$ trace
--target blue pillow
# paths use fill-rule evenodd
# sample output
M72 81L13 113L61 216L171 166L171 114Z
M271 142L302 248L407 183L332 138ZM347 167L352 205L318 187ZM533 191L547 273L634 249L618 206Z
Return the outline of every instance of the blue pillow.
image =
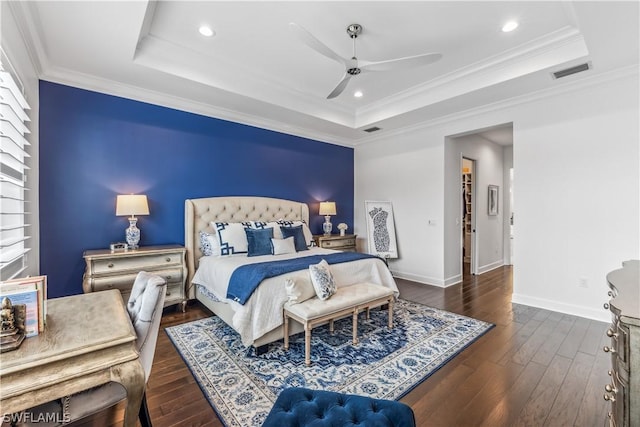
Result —
M248 246L248 255L249 257L253 256L268 255L272 254L272 246L271 239L273 236L273 228L255 229L246 228L245 230Z
M294 244L297 252L301 251L308 250L306 240L303 231L302 225L297 226L287 227L280 227L281 231L283 235L283 238L294 237Z

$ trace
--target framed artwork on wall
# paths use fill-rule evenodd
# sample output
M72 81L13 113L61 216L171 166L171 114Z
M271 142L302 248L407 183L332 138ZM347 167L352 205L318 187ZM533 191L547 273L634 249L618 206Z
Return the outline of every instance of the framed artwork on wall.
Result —
M398 258L393 213L391 202L385 201L365 201L365 210L367 229L368 249L368 253L376 255L385 258Z
M495 185L488 185L488 216L498 216L499 196L499 186Z

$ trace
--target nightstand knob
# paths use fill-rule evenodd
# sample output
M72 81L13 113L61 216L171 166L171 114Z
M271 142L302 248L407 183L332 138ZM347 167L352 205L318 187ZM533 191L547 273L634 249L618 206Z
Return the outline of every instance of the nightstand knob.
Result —
M171 262L171 258L170 257L166 257L168 258L165 258L166 263L167 262Z
M606 346L604 346L603 349L604 352L607 352L616 353L616 350L610 347Z
M604 303L604 305L603 305L606 310L608 310L610 307L608 303Z
M171 293L167 288L166 295L166 296L170 296L171 294Z
M605 395L603 397L605 401L615 402L616 399L614 397L607 394L603 394Z
M166 281L167 280L169 280L173 277L170 275L169 275L165 276Z
M618 333L616 333L611 329L609 328L606 332L606 334L608 337L616 339L618 337Z
M109 263L107 267L109 268L113 268L114 266L114 264L113 263Z
M609 393L617 393L618 389L613 386L609 384L608 383L605 387L605 391Z

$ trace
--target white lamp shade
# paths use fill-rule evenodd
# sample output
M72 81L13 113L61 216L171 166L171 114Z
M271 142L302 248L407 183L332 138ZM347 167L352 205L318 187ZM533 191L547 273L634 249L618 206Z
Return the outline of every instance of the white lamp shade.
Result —
M117 195L116 206L116 216L149 215L149 209L146 195Z
M319 215L336 215L336 206L335 202L321 202L320 204L319 211Z

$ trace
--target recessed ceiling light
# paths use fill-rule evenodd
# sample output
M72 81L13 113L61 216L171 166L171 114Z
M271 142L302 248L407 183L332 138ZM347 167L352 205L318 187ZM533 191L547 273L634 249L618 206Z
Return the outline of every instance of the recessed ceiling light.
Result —
M357 98L359 98L363 96L363 92L359 90L357 91L355 91L353 96Z
M200 34L207 37L212 37L215 33L210 27L206 25L202 25L199 29Z
M503 25L502 30L504 32L510 32L514 30L519 26L518 22L514 21L509 21Z

